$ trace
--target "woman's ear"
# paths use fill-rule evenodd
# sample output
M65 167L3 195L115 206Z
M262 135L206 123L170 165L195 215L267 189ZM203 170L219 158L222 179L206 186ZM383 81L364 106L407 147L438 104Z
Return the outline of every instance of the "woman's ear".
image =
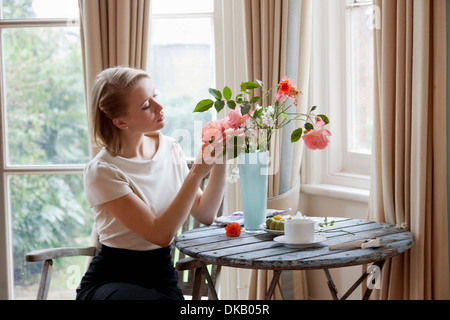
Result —
M118 128L122 130L124 130L128 129L128 124L122 120L120 119L113 119L112 121L114 125Z

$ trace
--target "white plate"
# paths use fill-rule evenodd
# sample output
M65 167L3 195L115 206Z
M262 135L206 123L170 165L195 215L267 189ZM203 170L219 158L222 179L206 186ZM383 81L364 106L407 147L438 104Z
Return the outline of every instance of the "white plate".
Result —
M283 244L287 247L294 248L307 248L315 245L316 244L326 240L326 236L316 235L315 234L314 239L312 242L302 243L287 243L285 239L285 236L279 236L273 239L275 241L279 243Z
M276 230L268 229L266 225L267 224L261 224L260 227L260 229L269 233L276 235L282 235L284 234L284 230Z

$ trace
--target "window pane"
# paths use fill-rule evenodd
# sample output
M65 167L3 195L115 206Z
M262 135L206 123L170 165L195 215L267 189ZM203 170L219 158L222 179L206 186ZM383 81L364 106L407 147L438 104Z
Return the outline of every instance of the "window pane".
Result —
M40 18L66 18L75 19L79 18L79 9L77 0L6 0L2 0L2 17L5 19L17 19Z
M195 157L201 146L200 132L202 127L212 118L212 113L208 112L201 114L192 114L197 102L209 96L208 89L214 87L213 49L212 42L212 20L203 18L197 19L158 19L153 21L150 73L156 86L160 93L160 101L163 106L166 119L166 125L163 132L179 141L187 157Z
M153 0L152 3L153 14L167 14L190 13L208 13L213 12L213 0L188 0L190 1L182 0Z
M5 73L7 133L7 163L13 165L65 164L85 163L89 160L88 137L80 40L79 28L32 28L22 29L7 29L3 30Z
M351 106L349 123L350 127L349 147L352 152L371 154L373 119L374 89L374 83L373 22L373 8L361 7L351 9L351 27L352 65Z
M41 263L25 263L25 256L29 251L59 247L77 247L89 245L89 239L93 221L91 212L85 200L82 175L54 175L48 176L24 175L22 176L9 176L8 178L11 219L12 246L14 274L14 290L16 299L36 299L38 285L40 280ZM75 292L75 287L79 285L80 275L84 274L85 258L54 260L55 265L50 299L74 298Z

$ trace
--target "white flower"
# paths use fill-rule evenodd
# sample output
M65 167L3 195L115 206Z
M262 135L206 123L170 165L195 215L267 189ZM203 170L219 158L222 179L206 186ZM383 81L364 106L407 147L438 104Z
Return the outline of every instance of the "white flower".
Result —
M267 109L262 112L261 121L262 127L265 128L274 128L275 123L274 118L274 109L272 106L268 106Z
M250 130L252 129L256 129L258 127L257 123L252 119L254 118L248 118L246 121L246 128Z
M268 116L269 115L273 116L275 111L273 107L274 106L268 106L265 112Z
M239 178L239 167L236 167L232 169L230 175L225 179L231 184L236 183Z

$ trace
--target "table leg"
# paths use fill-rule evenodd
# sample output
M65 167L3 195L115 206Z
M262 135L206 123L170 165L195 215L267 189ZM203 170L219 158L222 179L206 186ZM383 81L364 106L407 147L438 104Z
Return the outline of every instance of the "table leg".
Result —
M216 291L215 286L210 275L206 265L202 261L201 264L203 272L203 273L207 281L207 284L213 301L214 300L218 300L218 296Z
M324 269L325 274L327 278L327 283L332 296L334 300L339 300L338 295L337 297L338 292L333 280L330 273L328 269Z
M280 270L274 270L273 277L270 285L268 290L266 294L265 300L270 300L274 292L275 288L279 281L281 274L282 271Z

